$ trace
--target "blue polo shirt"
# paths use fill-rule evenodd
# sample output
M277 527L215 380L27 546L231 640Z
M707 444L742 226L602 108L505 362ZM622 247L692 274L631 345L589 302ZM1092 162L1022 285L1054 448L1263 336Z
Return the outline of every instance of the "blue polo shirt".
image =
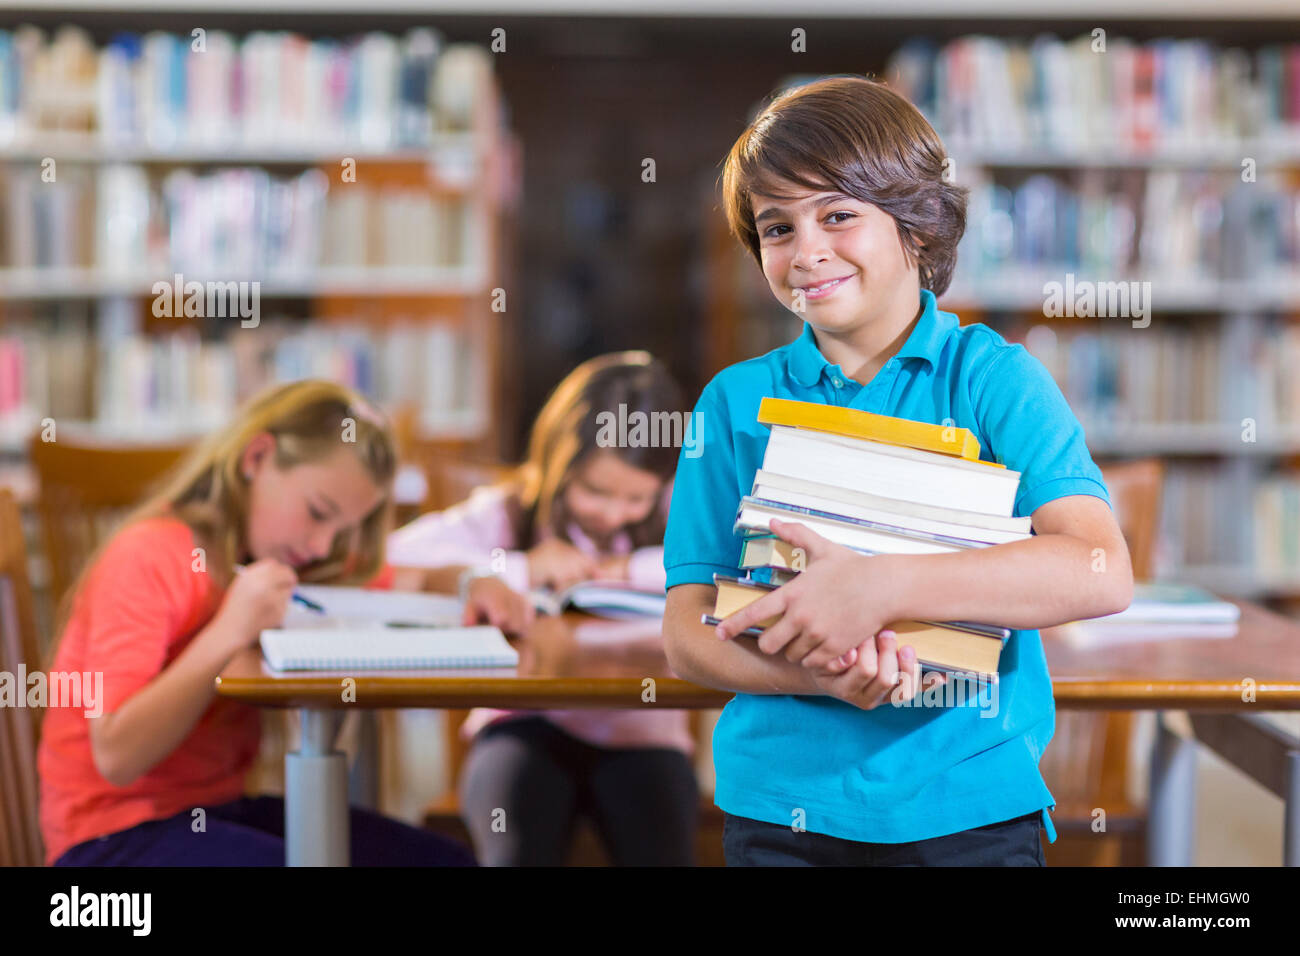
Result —
M1051 842L1056 836L1047 808L1056 806L1037 765L1054 731L1054 703L1042 643L1037 630L1015 630L1003 650L995 693L933 699L930 706L881 705L867 712L830 696L737 694L726 706L714 731L715 803L727 813L855 841L895 843L934 838L1039 811ZM1083 430L1046 368L1023 348L982 324L961 327L955 315L937 310L933 293L921 290L923 312L903 345L866 386L856 382L821 354L811 325L790 345L725 369L706 386L694 411L703 451L679 459L665 540L666 586L712 582L713 573L737 575L742 539L732 531L739 499L750 492L770 431L756 421L760 399L769 396L829 404L972 430L980 443L982 457L1022 473L1013 513L1024 517L1052 499L1089 494L1109 502L1107 490L1086 446Z

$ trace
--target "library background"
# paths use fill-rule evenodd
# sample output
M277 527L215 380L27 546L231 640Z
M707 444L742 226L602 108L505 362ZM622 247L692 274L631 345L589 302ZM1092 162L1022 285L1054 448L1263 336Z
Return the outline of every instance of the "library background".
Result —
M242 399L269 383L321 376L357 386L392 413L404 458L397 491L406 517L457 497L456 464L519 461L531 420L552 386L584 358L623 348L646 348L665 361L693 398L718 369L791 341L801 322L774 302L754 263L726 233L717 190L722 158L748 118L771 92L813 76L850 72L883 77L919 106L947 144L956 180L972 190L957 276L939 306L1024 344L1052 373L1084 426L1095 459L1135 488L1125 526L1143 580L1189 583L1296 616L1300 608L1300 289L1300 20L1269 4L1244 3L1198 20L1154 2L1126 6L1124 17L1067 18L954 0L921 5L907 18L785 15L656 17L648 6L617 16L496 15L489 5L451 4L435 15L405 3L208 3L193 13L185 3L0 4L0 483L19 503L42 642L49 642L57 603L98 534L198 435L224 422ZM1142 863L1151 714L1062 712L1043 771L1059 803L1049 863ZM455 790L446 759L455 739L440 711L382 712L377 729L345 728L345 746L381 749L380 807L416 823ZM1206 751L1198 757L1197 864L1277 865L1283 802ZM1132 281L1133 322L1046 306L1045 283L1095 281ZM294 733L293 720L268 717L258 788L281 787L277 752ZM700 788L710 792L709 716L698 724ZM189 281L199 281L219 310L186 309ZM1100 836L1088 811L1102 801L1114 811ZM654 182L643 180L643 157L656 158ZM792 50L792 28L807 31L803 51Z

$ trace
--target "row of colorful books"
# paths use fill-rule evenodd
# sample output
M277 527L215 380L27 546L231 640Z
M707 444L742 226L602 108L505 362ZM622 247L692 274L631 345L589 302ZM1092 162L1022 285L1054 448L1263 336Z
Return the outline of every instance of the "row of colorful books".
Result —
M1088 170L1069 175L1040 173L1022 177L992 176L985 170L969 181L968 229L960 246L955 283L976 284L1000 273L1018 270L1073 270L1096 279L1181 277L1271 278L1300 269L1300 191L1277 171L1262 171L1254 182L1244 183L1238 173L1165 170Z
M1279 317L1233 325L1215 321L1167 322L1138 330L1123 322L1093 322L1084 329L1065 324L1002 329L1009 338L1019 341L1047 367L1091 437L1133 426L1180 424L1219 426L1225 448L1234 437L1245 443L1269 444L1280 429L1293 430L1300 426L1300 377L1293 373L1300 365L1300 326Z
M969 430L910 421L846 408L770 398L761 401L758 420L772 429L761 468L757 473L750 494L741 499L734 530L743 536L741 565L746 577L719 577L717 603L707 622L716 623L789 580L805 568L804 554L771 533L771 520L796 521L829 540L864 554L940 554L978 549L1029 538L1030 518L1013 516L1019 473L980 458L979 443ZM912 644L922 667L988 681L997 680L997 661L1011 631L990 622L901 621L890 623L902 643Z
M86 31L67 25L50 37L37 27L23 26L14 31L0 30L0 143L39 144L49 132L95 133L105 147L147 145L161 151L182 148L358 149L375 151L428 146L437 132L470 129L477 111L484 109L492 70L490 54L480 46L465 44L446 45L438 31L420 27L400 37L376 31L346 40L307 37L289 32L252 32L241 38L224 31L198 28L187 35L156 31L141 35L123 32L98 49Z
M1137 155L1159 151L1206 151L1248 140L1294 150L1300 143L1300 43L1270 43L1251 53L1200 39L1159 39L1139 44L1103 28L1068 40L1044 34L1030 40L964 36L940 46L923 38L907 42L890 58L885 77L924 112L956 156L969 147L997 152L1028 150L1060 155Z
M390 409L412 406L427 429L463 429L480 425L487 370L471 336L456 324L431 318L378 328L357 324L268 320L254 330L235 330L221 341L204 340L193 329L153 337L133 333L98 339L87 326L41 324L0 329L0 444L16 448L47 418L91 421L110 432L199 432L223 423L241 400L270 383L318 377L350 384Z
M362 182L331 183L323 172L313 169L294 176L275 176L258 167L231 167L200 175L180 168L155 181L144 167L130 164L64 168L55 183L44 182L37 165L16 164L9 169L0 198L0 267L15 269L93 267L108 275L156 274L168 278L176 271L202 281L221 278L313 274L322 266L427 268L464 265L468 252L465 200L418 189L399 187L374 188Z

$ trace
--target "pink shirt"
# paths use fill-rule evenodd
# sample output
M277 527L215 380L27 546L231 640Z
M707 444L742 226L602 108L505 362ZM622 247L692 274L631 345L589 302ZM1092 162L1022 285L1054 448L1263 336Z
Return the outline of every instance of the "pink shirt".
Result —
M467 565L496 570L511 588L526 595L530 590L527 557L517 540L507 511L508 490L500 486L487 486L476 489L467 500L445 511L428 513L390 534L387 544L387 561L393 566L432 567ZM574 736L594 745L616 748L660 747L678 749L690 755L694 748L686 710L583 710L509 711L479 708L473 710L460 731L467 739L492 722L528 716L542 716ZM663 590L666 578L662 546L633 549L629 536L624 531L615 536L606 555L629 555L629 580L636 587ZM578 527L571 525L567 532L573 545L589 555L601 556L600 550ZM555 537L548 527L539 531L539 539ZM665 489L665 502L671 494L671 487Z

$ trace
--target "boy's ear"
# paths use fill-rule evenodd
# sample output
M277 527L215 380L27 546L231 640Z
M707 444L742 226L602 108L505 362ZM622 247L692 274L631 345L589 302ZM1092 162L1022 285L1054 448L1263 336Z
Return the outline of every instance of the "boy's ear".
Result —
M268 432L261 432L252 438L246 446L240 457L240 474L247 480L251 480L264 463L270 460L277 445L274 436Z

